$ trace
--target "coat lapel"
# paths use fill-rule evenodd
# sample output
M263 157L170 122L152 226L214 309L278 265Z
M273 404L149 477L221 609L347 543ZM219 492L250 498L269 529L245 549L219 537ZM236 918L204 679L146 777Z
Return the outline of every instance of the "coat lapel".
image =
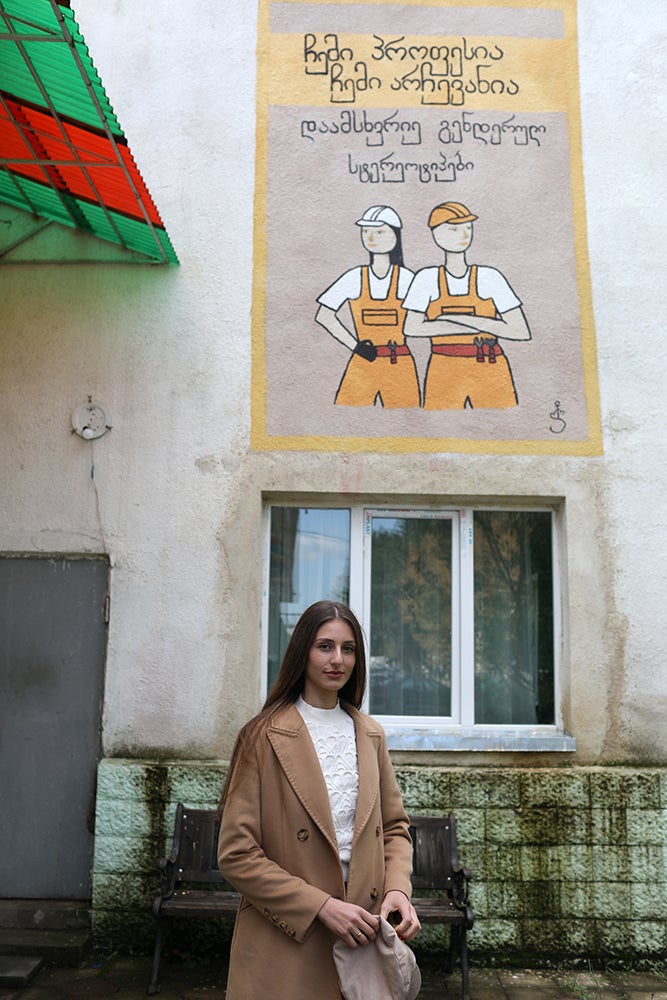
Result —
M289 706L273 715L268 731L268 738L285 775L301 803L337 853L338 849L327 788L313 743L305 723L295 706ZM379 735L369 730L365 723L365 716L350 705L344 704L345 710L352 716L355 726L359 779L358 796L353 841L353 846L369 820L379 794L379 774L378 757Z
M337 841L334 829L328 793L315 748L306 725L295 706L289 706L273 715L268 731L268 738L279 762L292 788L305 809L330 843L337 855L338 853Z
M358 711L346 705L346 709L353 719L355 724L359 780L359 785L353 842L353 846L369 820L379 794L379 776L378 755L379 737L375 732L370 732L365 723L365 716Z

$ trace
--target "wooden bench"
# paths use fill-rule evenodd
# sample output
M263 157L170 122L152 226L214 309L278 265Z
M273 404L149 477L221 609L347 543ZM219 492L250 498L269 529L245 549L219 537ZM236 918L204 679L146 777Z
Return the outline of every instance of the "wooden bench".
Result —
M413 871L412 880L414 895L412 901L422 924L446 924L450 926L450 944L444 971L449 972L453 970L456 959L460 958L462 974L462 1000L470 1000L467 942L467 931L473 926L474 917L469 898L469 883L472 877L471 872L459 865L455 815L450 813L444 817L410 815L410 830L413 841ZM433 896L434 891L441 895Z
M220 819L218 810L193 810L178 802L172 849L169 857L160 861L160 888L152 906L157 925L149 995L159 993L158 980L161 956L165 938L174 917L230 917L236 915L241 895L231 890L218 869L217 848ZM413 845L413 886L416 891L429 894L413 897L413 903L423 924L449 924L451 928L450 945L445 971L451 972L458 955L462 964L462 1000L469 1000L468 967L466 934L474 919L468 899L468 884L472 875L458 864L455 817L451 813L446 817L410 816ZM438 898L432 895L433 890L442 893Z
M150 986L147 991L150 996L159 992L158 981L161 954L165 937L174 917L234 917L238 909L240 894L231 890L219 871L217 860L217 845L220 823L219 811L191 809L178 802L176 813L173 844L169 857L160 861L160 888L153 905L157 926Z

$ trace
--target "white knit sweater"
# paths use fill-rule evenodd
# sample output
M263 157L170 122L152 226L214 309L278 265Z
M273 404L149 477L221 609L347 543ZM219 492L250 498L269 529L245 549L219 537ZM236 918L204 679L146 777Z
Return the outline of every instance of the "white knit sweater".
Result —
M339 705L332 709L321 709L310 706L300 696L295 705L307 726L321 766L328 792L341 863L345 880L347 880L355 820L359 782L354 721Z

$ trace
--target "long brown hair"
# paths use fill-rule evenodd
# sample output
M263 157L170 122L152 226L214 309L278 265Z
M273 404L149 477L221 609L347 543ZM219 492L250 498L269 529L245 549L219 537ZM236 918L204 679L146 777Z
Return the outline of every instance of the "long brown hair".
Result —
M260 733L276 710L296 701L303 692L309 655L319 629L329 621L337 619L345 621L352 629L356 646L354 667L350 677L339 693L341 699L360 709L366 684L367 672L365 650L362 630L358 620L350 608L338 602L325 600L314 603L303 612L294 628L284 655L278 675L269 692L261 711L241 729L234 747L219 806L221 810L231 790L240 764L244 762Z

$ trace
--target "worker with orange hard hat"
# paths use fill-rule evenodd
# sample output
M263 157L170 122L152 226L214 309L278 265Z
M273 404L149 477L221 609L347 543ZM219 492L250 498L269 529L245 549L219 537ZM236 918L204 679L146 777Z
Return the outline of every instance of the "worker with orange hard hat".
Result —
M428 222L434 241L444 253L444 263L438 267L428 267L418 271L403 302L403 306L407 311L405 331L408 336L431 338L431 352L424 385L424 408L430 410L468 408L509 408L517 405L518 399L510 366L499 340L526 341L532 337L520 301L502 274L492 267L468 265L466 255L473 238L473 223L479 218L462 203L450 201L438 205L431 211Z

